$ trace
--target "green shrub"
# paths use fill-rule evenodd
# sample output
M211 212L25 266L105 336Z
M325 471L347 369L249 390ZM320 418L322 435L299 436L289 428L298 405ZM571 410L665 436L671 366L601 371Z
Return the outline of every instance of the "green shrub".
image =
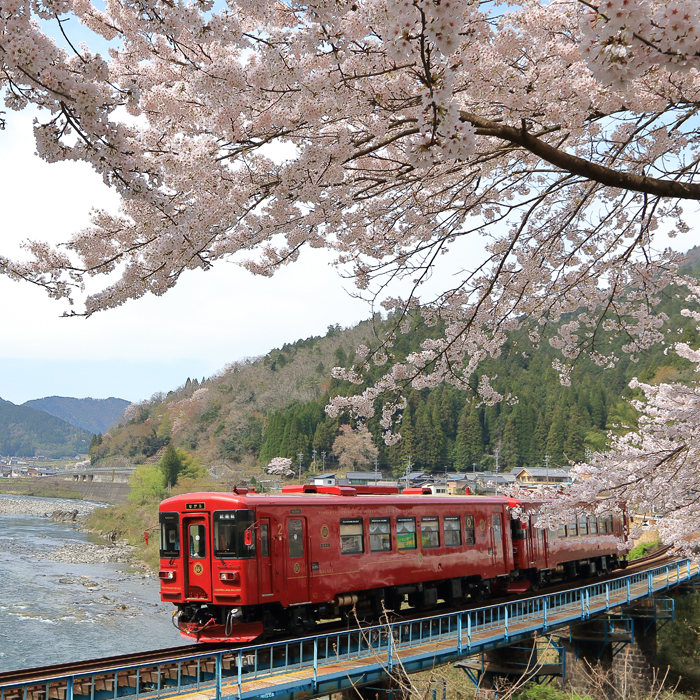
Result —
M639 544L631 550L627 556L627 560L630 561L641 558L653 552L661 546L661 542L657 540L658 541L647 543Z

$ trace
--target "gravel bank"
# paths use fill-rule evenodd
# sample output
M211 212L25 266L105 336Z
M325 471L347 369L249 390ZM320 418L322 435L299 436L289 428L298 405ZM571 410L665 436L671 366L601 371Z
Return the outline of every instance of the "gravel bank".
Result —
M57 522L72 523L82 525L85 517L95 509L105 505L92 502L61 499L46 499L31 497L20 497L0 495L0 515L22 516L27 515L51 519ZM137 548L129 545L126 540L118 540L105 545L88 543L68 543L57 548L40 546L33 549L32 556L38 556L49 561L71 564L89 564L128 563L141 568L132 558ZM27 554L24 543L11 539L0 539L0 552L9 552L19 557Z
M77 509L79 516L87 515L100 506L105 508L105 504L96 503L87 501L79 501L64 499L46 499L34 497L20 497L0 494L0 515L34 515L47 517L57 510L70 511Z

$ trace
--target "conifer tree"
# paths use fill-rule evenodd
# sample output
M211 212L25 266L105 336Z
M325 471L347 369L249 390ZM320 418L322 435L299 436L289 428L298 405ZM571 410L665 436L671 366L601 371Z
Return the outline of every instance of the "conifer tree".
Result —
M459 418L455 443L453 454L453 461L455 469L462 472L471 468L471 443L469 429L469 413L471 408L469 404L465 404Z
M557 405L550 428L548 433L546 445L547 452L556 464L561 464L564 458L564 447L567 435L566 412L564 402L560 401Z
M606 419L607 419L604 394L600 386L596 385L591 389L589 402L591 408L590 410L591 420L594 426L604 430L606 427Z
M171 441L168 445L158 465L163 474L166 485L174 486L177 482L178 477L182 468L182 461L180 456Z
M394 465L397 475L401 475L408 459L411 458L412 463L415 463L416 441L411 412L410 402L404 410L400 426L400 430L402 438L398 446L398 450L396 454L396 461Z
M532 444L533 448L533 464L539 464L544 457L547 450L547 439L549 428L547 421L543 413L539 412L538 411Z
M478 408L472 403L470 410L468 419L469 441L472 462L478 462L483 456L485 449L483 429Z
M518 433L516 422L516 417L513 411L508 418L503 432L502 447L502 461L508 469L521 465L519 454Z
M566 427L567 435L563 450L567 460L573 460L577 461L583 459L584 455L584 440L582 420L577 404L575 402L570 408Z

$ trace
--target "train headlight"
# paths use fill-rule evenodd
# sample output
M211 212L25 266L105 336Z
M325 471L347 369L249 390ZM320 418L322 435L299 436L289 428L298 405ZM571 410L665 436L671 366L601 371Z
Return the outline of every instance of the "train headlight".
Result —
M162 570L160 571L159 572L159 577L162 581L163 580L171 581L175 579L175 571L166 571Z
M232 572L220 572L219 577L221 581L225 581L229 583L240 583L240 572L236 571Z

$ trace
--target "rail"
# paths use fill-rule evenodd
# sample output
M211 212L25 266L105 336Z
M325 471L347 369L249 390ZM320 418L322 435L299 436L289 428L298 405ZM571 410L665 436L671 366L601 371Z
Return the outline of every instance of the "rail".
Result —
M256 697L290 700L304 693L306 697L336 692L352 685L379 681L398 665L410 672L452 661L537 634L542 634L655 594L698 577L700 568L687 559L607 581L530 598L410 621L403 621L289 641L269 643L223 651L196 653L176 660L116 667L105 670L37 679L0 687L0 700L147 700L197 692L212 700L240 700Z

